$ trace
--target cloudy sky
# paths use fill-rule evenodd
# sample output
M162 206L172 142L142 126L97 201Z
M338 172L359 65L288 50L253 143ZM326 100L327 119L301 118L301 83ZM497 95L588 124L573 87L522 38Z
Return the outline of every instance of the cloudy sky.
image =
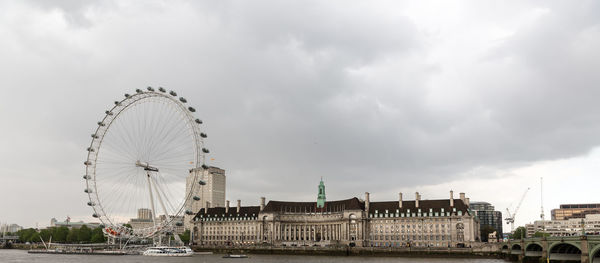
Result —
M544 176L544 204L546 216L561 203L600 202L597 192L600 167L600 1L274 1L33 1L0 1L0 222L17 223L25 226L48 225L51 217L90 221L92 211L85 204L83 166L90 137L105 110L125 93L149 86L163 86L185 96L204 121L213 165L227 169L227 200L242 199L243 204L257 204L261 195L276 200L315 200L319 178L324 177L329 200L362 196L368 190L373 200L396 200L398 191L412 199L418 190L425 199L447 198L449 189L466 193L471 200L490 201L499 211L514 206L527 187L531 188L516 219L519 225L540 218L540 177Z

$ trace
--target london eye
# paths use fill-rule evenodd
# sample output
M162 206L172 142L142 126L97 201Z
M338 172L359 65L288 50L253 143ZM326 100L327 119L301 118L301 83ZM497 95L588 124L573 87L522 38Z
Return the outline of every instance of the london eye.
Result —
M196 109L189 105L187 100L173 91L168 91L162 87L155 89L149 86L146 90L138 89L133 94L125 94L123 99L117 100L104 112L104 116L97 124L95 131L91 135L91 142L87 150L84 179L86 186L84 190L88 197L87 205L93 209L93 217L98 218L104 226L104 232L113 237L136 237L145 238L157 236L176 225L181 227L183 215L193 215L192 211L186 209L201 198L193 195L194 189L205 183L201 179L201 169L206 169L205 156L210 151L204 147L204 140L207 136L201 129L202 121L195 116ZM132 228L123 225L133 218L139 218L139 211L145 211L146 220ZM186 181L195 182L186 186Z

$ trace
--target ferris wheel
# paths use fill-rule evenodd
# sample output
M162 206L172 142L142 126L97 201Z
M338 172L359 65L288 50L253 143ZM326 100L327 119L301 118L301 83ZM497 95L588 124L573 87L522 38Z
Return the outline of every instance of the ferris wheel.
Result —
M187 100L173 91L168 91L161 87L156 90L149 86L146 90L137 89L134 94L125 94L125 98L114 102L114 106L105 112L104 118L98 122L90 144L87 149L86 172L84 176L86 187L84 191L88 196L89 200L87 204L94 210L93 217L98 218L105 227L104 232L113 237L153 237L176 225L181 227L183 215L194 215L190 209L191 203L201 199L194 195L195 189L206 183L200 179L202 171L208 168L204 162L209 150L204 148L203 139L208 136L199 129L202 121L194 116L195 109L187 104ZM132 222L133 228L123 226L128 222Z

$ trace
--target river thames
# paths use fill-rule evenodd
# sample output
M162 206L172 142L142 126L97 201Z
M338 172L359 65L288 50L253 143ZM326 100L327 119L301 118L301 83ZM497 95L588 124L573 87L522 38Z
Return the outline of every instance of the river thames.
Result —
M498 263L507 261L496 259L461 259L453 258L449 259L439 258L418 258L396 257L364 257L352 256L348 257L340 256L316 256L272 255L249 255L249 258L243 259L227 259L218 254L210 255L194 255L193 257L175 258L136 256L112 256L90 255L59 255L37 254L29 254L24 250L0 250L0 262L24 262L57 263L84 262L88 263L119 262L127 263L168 262L178 263L197 262L215 263L226 262L265 263L328 263L330 262L349 263L371 262L374 263L396 263L400 262L437 263L447 262L454 263Z

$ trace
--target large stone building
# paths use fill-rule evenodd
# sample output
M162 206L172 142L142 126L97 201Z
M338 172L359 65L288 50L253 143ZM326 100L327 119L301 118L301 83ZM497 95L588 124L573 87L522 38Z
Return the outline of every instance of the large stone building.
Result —
M186 180L186 193L192 192L192 196L196 197L187 205L186 209L194 213L190 215L185 215L184 224L186 229L191 229L190 223L195 214L202 208L225 207L226 181L225 170L215 167L210 166L208 169L204 169L200 168L191 170L190 174ZM200 178L196 182L193 178ZM200 179L204 185L199 184ZM191 190L194 183L195 187ZM199 173L197 177L195 173Z
M490 227L494 229L490 232L496 231L496 242L498 239L502 239L503 227L503 222L502 213L499 211L495 211L495 207L489 203L485 202L470 202L470 210L474 211L480 223L481 240L485 242L488 241L488 234L490 233L485 233L484 229Z
M192 242L198 246L242 246L266 244L276 246L334 246L341 245L371 247L393 247L410 246L427 247L467 246L472 242L479 241L479 222L469 208L469 199L461 192L459 200L454 198L451 190L449 199L435 200L421 200L421 196L416 192L415 200L403 200L401 192L397 201L371 202L369 193L365 193L365 200L354 197L349 199L326 202L323 182L319 186L319 194L316 202L303 202L269 201L267 205L263 196L259 206L242 206L239 199L236 207L230 207L228 201L224 207L202 208L193 219Z
M559 209L551 209L552 220L563 220L575 218L585 218L589 214L600 214L600 204L561 204Z

